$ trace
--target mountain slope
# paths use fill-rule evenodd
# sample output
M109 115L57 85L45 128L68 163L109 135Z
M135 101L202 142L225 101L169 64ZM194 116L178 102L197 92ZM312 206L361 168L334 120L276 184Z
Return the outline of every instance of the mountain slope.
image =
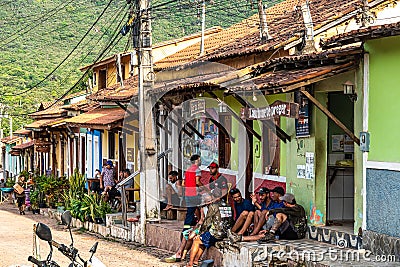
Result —
M55 100L74 85L82 75L78 67L93 63L116 35L117 44L111 45L102 58L131 48L129 35L123 36L117 33L128 20L129 8L124 0L100 0L5 0L0 3L0 104L6 105L6 111L14 117L14 130L21 127L29 121L28 113L35 111L41 102ZM153 1L152 17L153 21L153 43L179 37L200 31L201 7L199 3L191 1L180 1L172 2L164 0ZM255 13L248 2L244 0L232 1L222 0L220 1L207 1L206 27L218 26L227 27ZM8 121L3 119L2 128L8 133ZM91 26L109 4L109 6L94 27ZM85 85L83 81L74 91L85 89ZM51 73L65 58L65 61L58 69ZM79 45L77 44L86 33L87 35ZM75 51L71 53L75 46Z

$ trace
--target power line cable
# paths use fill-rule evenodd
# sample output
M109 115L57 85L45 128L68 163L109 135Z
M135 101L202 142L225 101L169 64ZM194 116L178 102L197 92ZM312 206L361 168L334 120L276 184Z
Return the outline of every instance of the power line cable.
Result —
M53 16L59 11L62 10L68 5L74 1L75 0L69 0L71 1L65 3L63 6L55 8L48 12L51 14L46 14L47 16L46 18L44 15L35 20L34 20L29 24L22 27L18 29L11 35L5 38L2 42L3 47L0 48L5 49L4 46L14 41L19 38L23 35L29 32L37 27L41 24L49 19ZM16 35L19 35L7 42L6 40ZM44 18L44 20L40 21L40 23L37 22L42 19ZM37 25L34 27L30 27L34 25ZM25 31L22 31L22 30L25 29ZM52 14L50 13L55 12ZM56 9L59 8L58 10Z
M15 96L19 95L24 94L30 91L36 87L41 84L55 72L68 58L77 48L83 41L85 37L89 34L92 29L97 23L103 15L110 5L114 0L110 0L107 5L103 10L96 20L87 31L78 43L72 50L49 74L44 78L36 84L30 88L22 92L17 93L13 94L4 94L7 96Z

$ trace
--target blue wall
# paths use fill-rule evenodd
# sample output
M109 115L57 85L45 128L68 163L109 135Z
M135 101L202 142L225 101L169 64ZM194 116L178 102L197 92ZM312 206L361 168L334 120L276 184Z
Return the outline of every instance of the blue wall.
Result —
M395 171L371 169L367 169L367 197L367 229L373 231L391 236L400 237L400 172Z

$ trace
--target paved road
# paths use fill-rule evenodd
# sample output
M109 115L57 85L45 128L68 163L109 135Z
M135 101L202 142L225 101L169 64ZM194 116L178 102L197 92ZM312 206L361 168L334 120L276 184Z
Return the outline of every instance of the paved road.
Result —
M30 212L26 212L26 215L19 215L17 208L13 205L6 203L0 204L0 267L6 267L17 264L32 266L27 260L28 256L33 254L33 225L39 221L46 224L52 229L53 239L58 242L68 245L70 244L70 238L67 229L62 225L58 225L56 221L41 215L34 215ZM172 266L159 260L167 255L165 252L148 248L140 248L136 249L113 241L108 241L86 233L81 233L75 230L73 233L75 245L79 250L81 255L86 259L89 255L88 251L95 242L100 241L96 255L106 266L111 267L153 266L156 267ZM53 254L53 258L61 267L68 266L69 260L59 252L55 250ZM42 260L46 257L49 251L49 247L44 241L40 241L40 248Z

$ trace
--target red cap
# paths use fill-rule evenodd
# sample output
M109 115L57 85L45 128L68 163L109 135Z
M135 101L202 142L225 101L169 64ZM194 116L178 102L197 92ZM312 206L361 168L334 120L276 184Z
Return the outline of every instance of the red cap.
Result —
M214 162L212 162L208 167L208 168L212 167L213 168L219 168L218 164Z

